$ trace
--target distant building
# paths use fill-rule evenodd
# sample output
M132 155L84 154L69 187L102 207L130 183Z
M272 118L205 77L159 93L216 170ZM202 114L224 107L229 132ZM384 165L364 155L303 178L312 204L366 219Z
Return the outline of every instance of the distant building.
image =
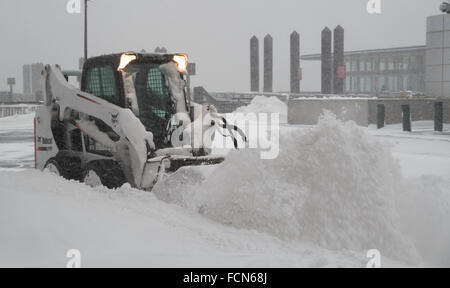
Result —
M27 65L29 64L23 66L23 93L26 94L31 94L31 65Z
M36 101L41 101L42 99L43 89L41 81L41 73L44 68L43 63L36 63L34 64L27 64L23 66L23 86L24 94L30 94L35 95Z
M448 34L449 36L450 24L450 14L442 14L427 17L427 32L426 36L427 48L426 57L427 61L426 66L426 91L428 96L435 97L443 97L450 98L450 44Z
M355 93L378 94L385 92L396 92L408 90L420 93L425 93L425 58L426 46L413 46L407 47L355 51L345 52L344 56L346 68L345 93ZM322 55L318 54L300 56L302 60L307 60L320 61Z
M40 93L42 93L43 89L41 81L41 72L43 71L44 67L43 63L37 63L31 65L31 81L32 85L31 92L36 95Z

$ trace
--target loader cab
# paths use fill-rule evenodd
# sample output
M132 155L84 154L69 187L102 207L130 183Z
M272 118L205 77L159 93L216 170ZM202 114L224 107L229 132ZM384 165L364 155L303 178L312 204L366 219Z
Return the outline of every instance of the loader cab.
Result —
M94 95L120 107L131 109L140 120L147 130L153 133L154 137L154 141L157 149L168 147L171 143L166 141L167 131L170 120L175 112L175 109L168 80L160 70L160 65L171 62L182 54L153 54L124 53L120 54L106 55L88 59L84 65L82 73L81 90ZM181 70L180 75L181 79L186 80L187 76L185 71ZM186 94L188 87L185 87L184 92L187 110L189 106ZM129 57L124 57L124 55L129 55ZM186 62L187 66L187 57L185 56Z

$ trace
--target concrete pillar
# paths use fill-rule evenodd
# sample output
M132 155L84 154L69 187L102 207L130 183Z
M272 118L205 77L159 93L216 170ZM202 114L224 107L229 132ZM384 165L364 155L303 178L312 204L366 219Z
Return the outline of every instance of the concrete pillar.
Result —
M383 104L377 104L377 128L380 129L384 127L385 125L385 105Z
M253 36L250 40L250 67L251 91L254 92L259 92L259 41L257 37Z
M345 69L344 56L344 29L339 24L334 31L334 43L333 66L333 94L343 94L344 92Z
M300 79L299 75L300 65L300 39L299 35L295 30L290 36L290 89L291 93L299 93L300 91Z
M443 102L435 102L434 105L434 130L438 132L442 132L443 130Z
M331 44L332 46L331 39L331 31L327 26L322 32L322 42L321 61L322 65L321 76L321 90L322 94L332 94L332 61Z
M273 38L268 34L267 34L264 39L264 88L263 92L273 92Z
M402 105L401 104L402 112L402 117L403 127L403 131L410 132L412 131L411 126L411 120L410 105L406 104Z

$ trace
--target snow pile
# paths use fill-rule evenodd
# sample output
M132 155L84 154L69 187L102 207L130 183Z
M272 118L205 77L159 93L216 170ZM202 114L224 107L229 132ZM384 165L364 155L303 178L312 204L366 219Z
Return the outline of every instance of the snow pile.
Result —
M280 123L287 123L287 105L278 98L274 96L271 97L259 96L254 97L249 105L240 107L236 109L234 113L241 113L245 114L250 113L278 113L280 116Z
M349 249L355 251L365 251L372 248L379 249L383 255L408 261L416 260L415 248L399 233L398 218L395 206L395 192L401 188L397 184L401 176L398 172L400 169L387 149L353 122L342 123L328 112L321 118L317 126L307 131L295 129L281 130L280 141L280 156L274 160L260 160L259 150L232 151L221 166L207 177L196 169L182 169L167 181L158 183L154 190L157 197L195 210L218 222L240 228L254 230L271 234L284 239L293 239L311 242L330 249ZM192 183L193 176L202 183Z
M34 170L30 170L19 173L11 172L0 172L0 243L0 267L65 267L70 259L65 256L69 249L78 249L81 253L81 267L339 267L364 267L367 260L365 253L356 253L352 251L331 251L303 243L283 242L275 237L252 231L244 231L222 225L185 209L159 201L152 194L134 189L127 184L116 190L110 190L104 187L92 188L75 181L68 181L54 175ZM383 258L383 266L403 266L405 265Z
M450 178L435 176L424 176L410 180L405 190L398 194L398 208L401 218L402 226L405 232L411 236L418 251L425 261L434 266L450 267Z

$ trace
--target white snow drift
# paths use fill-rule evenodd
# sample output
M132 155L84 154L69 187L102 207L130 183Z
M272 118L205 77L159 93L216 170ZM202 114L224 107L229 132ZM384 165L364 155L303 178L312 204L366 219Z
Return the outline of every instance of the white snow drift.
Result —
M315 128L307 131L290 129L282 129L280 152L279 157L272 161L261 160L257 150L243 150L230 153L223 164L201 182L192 183L188 191L185 179L201 178L197 170L185 169L177 172L178 181L172 177L164 183L159 183L154 191L162 199L180 204L197 211L218 222L238 228L249 229L265 232L283 239L295 239L309 242L333 249L348 249L360 251L376 248L384 254L394 258L411 261L417 259L414 247L400 232L398 217L395 206L395 193L401 190L398 182L401 178L398 166L384 146L353 123L342 123L327 113Z
M235 113L240 113L244 114L251 113L278 113L279 115L280 123L287 123L287 105L277 97L273 96L271 97L259 96L255 96L249 105L240 107L236 109Z
M258 232L239 230L216 223L186 209L159 201L153 194L133 189L128 184L114 191L101 187L93 189L81 183L65 180L50 174L34 170L19 172L0 172L0 260L0 267L65 267L69 259L65 257L68 250L77 248L81 253L81 267L334 267L338 266L351 267L365 267L367 260L365 253L357 253L350 251L331 251L304 243L281 241L275 237ZM383 257L383 266L397 266L402 265Z

